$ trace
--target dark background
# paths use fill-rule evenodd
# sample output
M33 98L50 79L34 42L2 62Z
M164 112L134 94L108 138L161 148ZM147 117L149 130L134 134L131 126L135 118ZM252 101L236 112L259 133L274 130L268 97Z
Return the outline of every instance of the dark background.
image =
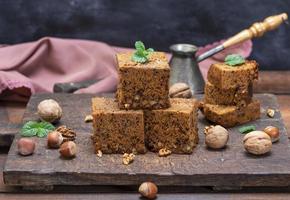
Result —
M284 12L290 13L290 1L282 0L245 0L241 1L233 0L221 0L217 1L209 0L0 0L0 43L5 44L11 44L35 40L45 36L51 36L67 38L78 38L103 41L115 45L131 47L136 40L141 40L153 48L167 51L170 44L182 42L195 44L199 46L207 44L231 36L242 29L246 28L254 22L259 21L268 16ZM281 26L278 30L267 33L262 38L254 40L254 51L251 58L256 59L260 64L262 69L290 69L290 26Z

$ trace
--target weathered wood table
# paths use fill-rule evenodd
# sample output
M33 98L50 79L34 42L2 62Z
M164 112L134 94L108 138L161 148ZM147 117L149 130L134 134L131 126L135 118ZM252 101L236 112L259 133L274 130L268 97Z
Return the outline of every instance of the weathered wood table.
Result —
M25 194L18 195L24 191L17 187L7 187L2 182L0 185L0 199L49 199L53 198L58 199L138 199L139 195L135 191L137 190L136 186L112 186L98 187L92 186L78 187L70 186L72 187L60 186L55 188L52 192L46 193L36 193L32 194L26 191ZM176 186L174 187L160 187L160 193L158 199L236 199L236 198L243 199L248 199L252 198L257 199L289 199L290 187L270 188L252 188L250 189L246 188L241 191L221 192L212 191L211 189L202 187L184 187ZM282 81L276 81L275 80L280 80L284 73L274 72L264 72L264 79L265 84L258 85L258 91L266 92L268 91L272 92L274 87L276 93L281 93L284 95L277 95L282 116L287 127L290 128L290 110L289 106L290 98L287 94L290 86L288 77ZM8 132L7 126L11 127L17 130L24 109L24 105L11 102L1 102L0 117L0 129L2 133L6 131L7 134ZM0 156L0 165L3 167L6 158L7 148L2 148ZM269 82L271 78L277 84L272 87ZM268 82L265 80L268 76L269 78ZM278 85L283 82L284 84Z
M60 121L56 126L65 125L71 128L77 132L76 142L78 150L76 158L69 160L61 159L57 150L47 148L46 138L33 138L37 144L35 152L32 156L23 157L18 154L17 145L20 134L16 134L8 155L4 170L4 183L11 186L22 186L26 188L42 188L51 189L56 185L139 185L143 182L150 180L161 186L207 186L215 189L266 186L279 187L290 186L290 149L286 131L275 95L269 94L258 94L253 97L261 102L261 118L246 124L255 125L259 131L270 125L278 127L280 131L280 141L274 144L271 153L261 156L255 156L245 153L242 142L243 135L238 131L239 125L229 129L230 137L227 148L220 150L210 150L205 146L203 128L211 124L199 113L198 125L199 129L199 143L192 155L179 155L173 154L167 157L160 157L153 153L149 152L143 155L136 155L133 163L127 166L122 164L122 154L116 154L104 155L100 158L94 154L94 148L91 139L92 125L84 122L85 116L91 113L91 99L96 95L86 94L38 94L31 97L23 118L23 123L30 121L37 121L39 118L37 114L37 105L44 99L54 99L62 105L63 115ZM265 112L269 108L276 110L274 118L269 118ZM203 95L197 95L196 98L200 99Z

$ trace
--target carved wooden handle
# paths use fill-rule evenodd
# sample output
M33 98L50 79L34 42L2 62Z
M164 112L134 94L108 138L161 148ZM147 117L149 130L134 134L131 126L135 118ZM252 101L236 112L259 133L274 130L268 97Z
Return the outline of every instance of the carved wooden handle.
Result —
M240 32L227 40L222 44L224 48L237 44L246 40L251 39L255 37L260 37L266 32L274 29L278 27L280 24L288 19L288 15L285 13L284 13L277 15L268 17L262 22L258 22L253 24L249 29L246 29Z

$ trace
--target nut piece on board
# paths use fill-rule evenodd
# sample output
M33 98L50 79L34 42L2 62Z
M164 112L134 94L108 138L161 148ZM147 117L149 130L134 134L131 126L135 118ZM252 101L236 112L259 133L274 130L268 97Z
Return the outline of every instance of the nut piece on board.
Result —
M84 121L85 123L89 123L93 121L93 116L91 115L86 115Z
M65 127L64 125L59 127L54 131L60 132L62 134L64 142L69 141L74 141L76 137L76 133L71 129L66 127L66 125Z
M273 109L268 108L267 111L267 116L271 118L273 118L275 114L275 110Z
M103 154L101 150L98 150L97 152L97 156L100 157L102 157Z
M165 157L171 154L172 153L169 149L163 148L159 150L158 155L161 157Z
M123 156L123 160L122 160L124 165L128 165L132 163L134 161L135 155L133 153L127 154L129 153L124 153Z
M217 126L213 126L205 127L205 128L204 132L206 136L205 137L205 142L207 146L213 149L220 149L226 146L227 143L229 138L229 134L227 130L223 127L219 125L215 125Z
M35 141L32 139L26 138L22 138L20 139L19 139L17 143L18 147L18 153L23 156L33 155L32 154L34 153L35 147Z
M243 140L244 148L250 153L256 155L262 155L270 151L271 151L272 145L271 138L269 135L262 131L252 131L244 136Z
M176 83L172 85L169 90L169 96L172 98L190 98L192 97L192 93L190 87L185 83Z
M148 199L154 199L156 196L158 192L158 188L157 187L154 183L150 182L146 182L142 183L139 187L139 193L144 197Z
M40 118L45 121L52 123L59 121L62 115L62 109L59 104L55 100L51 99L48 99L44 100L39 103L37 108L37 112Z

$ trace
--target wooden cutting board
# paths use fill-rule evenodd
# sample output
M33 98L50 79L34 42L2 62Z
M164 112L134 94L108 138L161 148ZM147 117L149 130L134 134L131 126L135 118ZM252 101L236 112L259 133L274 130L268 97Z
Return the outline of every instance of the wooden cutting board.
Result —
M263 186L290 186L290 150L285 127L282 121L275 95L264 94L254 96L261 101L262 107L261 119L247 124L254 124L258 129L262 129L267 126L271 125L279 127L281 134L280 142L274 144L271 153L259 157L248 154L244 150L242 142L243 135L237 131L239 127L230 128L230 139L226 149L220 150L208 150L204 144L203 127L209 124L200 113L199 118L199 131L200 141L198 146L192 155L171 155L167 157L159 157L153 153L148 153L144 155L137 155L133 163L127 166L122 164L122 155L104 155L100 158L95 155L90 137L92 130L92 125L84 123L85 116L90 113L91 99L94 95L54 94L39 94L31 97L26 110L23 121L33 120L37 120L36 109L38 103L43 99L52 98L60 102L63 109L63 117L58 125L64 124L78 132L76 141L78 148L77 158L70 160L64 160L60 158L57 150L51 150L46 148L46 138L35 138L37 145L35 153L32 156L24 157L18 155L16 144L21 135L16 135L8 155L4 171L4 180L6 185L25 186L84 185L137 185L144 181L153 181L158 185L177 185L200 186L226 187ZM270 118L266 116L266 108L272 108L276 110L275 118Z

